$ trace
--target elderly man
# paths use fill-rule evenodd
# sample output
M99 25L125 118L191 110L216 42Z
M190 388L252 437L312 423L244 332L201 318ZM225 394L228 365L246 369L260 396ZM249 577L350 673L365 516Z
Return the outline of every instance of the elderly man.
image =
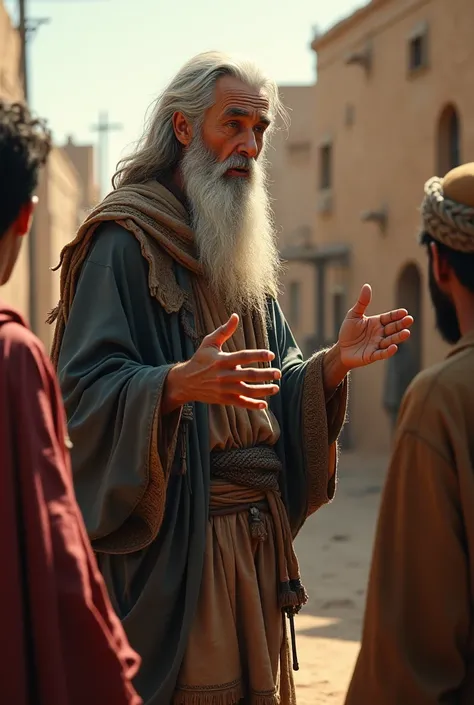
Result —
M275 85L253 65L217 53L205 53L187 63L162 94L136 152L122 163L114 179L115 190L89 216L73 242L62 252L61 301L51 319L58 318L53 350L68 414L77 497L112 598L132 644L143 658L137 686L148 705L230 705L242 701L258 705L295 702L285 614L292 618L306 600L292 541L308 516L334 495L336 477L336 441L345 416L346 376L349 369L391 356L408 336L411 319L404 310L369 318L363 316L371 296L367 285L343 324L338 345L304 362L277 302L279 263L265 179L265 146L277 118L286 116Z
M369 586L362 646L345 705L381 704L386 705L467 705L474 702L474 589L472 578L474 571L474 164L466 164L451 171L442 179L435 177L427 182L422 210L423 226L421 241L428 251L429 286L439 332L447 342L454 345L446 360L423 372L413 381L402 403L395 440L395 446L381 506Z

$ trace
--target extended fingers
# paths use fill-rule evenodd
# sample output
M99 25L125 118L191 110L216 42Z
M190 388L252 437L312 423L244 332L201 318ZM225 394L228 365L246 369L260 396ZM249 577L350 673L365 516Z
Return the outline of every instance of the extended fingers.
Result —
M279 387L273 384L253 385L246 384L245 382L234 382L222 386L222 394L226 397L233 395L241 396L243 395L253 399L257 399L274 395L279 392Z
M411 327L414 321L413 317L409 315L405 315L402 319L396 320L384 325L384 332L385 336L389 336Z
M408 312L405 308L399 308L401 309L396 309L380 315L380 321L383 326L385 326L393 322L399 321L407 316Z
M385 360L393 356L398 350L397 344L390 344L387 348L383 349L379 349L374 352L371 357L371 362L375 362Z
M260 384L266 382L272 382L281 378L281 374L280 370L273 368L243 368L239 366L234 370L230 370L224 369L225 379L228 380L246 382L256 384Z
M234 368L240 365L242 366L264 362L271 362L275 357L274 353L268 350L245 350L232 353L222 353L220 365L230 369Z
M388 349L392 346L396 346L401 343L405 342L409 338L411 334L408 329L403 329L398 332L388 336L384 337L380 343L379 348L384 351Z
M268 408L268 403L260 399L251 399L248 397L242 396L236 397L231 395L228 399L224 399L222 403L227 406L230 406L244 408L250 410L263 410Z

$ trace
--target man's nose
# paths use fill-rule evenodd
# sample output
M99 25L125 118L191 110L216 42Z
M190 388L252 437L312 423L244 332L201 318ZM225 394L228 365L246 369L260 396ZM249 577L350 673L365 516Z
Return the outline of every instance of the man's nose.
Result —
M248 158L256 158L258 152L258 148L257 144L253 130L248 130L239 145L237 150L238 154Z

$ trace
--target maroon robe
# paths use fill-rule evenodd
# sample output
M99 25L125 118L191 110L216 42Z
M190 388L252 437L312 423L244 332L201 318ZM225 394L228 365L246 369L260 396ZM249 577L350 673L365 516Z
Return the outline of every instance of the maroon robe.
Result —
M129 646L120 623L112 609L75 500L66 440L67 432L61 397L52 367L40 342L27 327L19 314L0 305L0 600L0 702L15 705L140 705L141 701L130 682L138 670L139 658Z

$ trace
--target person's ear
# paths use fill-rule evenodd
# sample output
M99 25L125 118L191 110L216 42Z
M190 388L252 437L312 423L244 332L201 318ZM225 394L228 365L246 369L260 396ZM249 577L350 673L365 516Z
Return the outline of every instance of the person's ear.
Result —
M181 144L186 147L190 144L193 136L193 130L191 124L184 114L180 112L176 112L173 116L172 121L174 132L176 137Z
M22 206L14 224L14 234L21 237L29 233L35 208L38 202L38 198L34 195L30 200Z

